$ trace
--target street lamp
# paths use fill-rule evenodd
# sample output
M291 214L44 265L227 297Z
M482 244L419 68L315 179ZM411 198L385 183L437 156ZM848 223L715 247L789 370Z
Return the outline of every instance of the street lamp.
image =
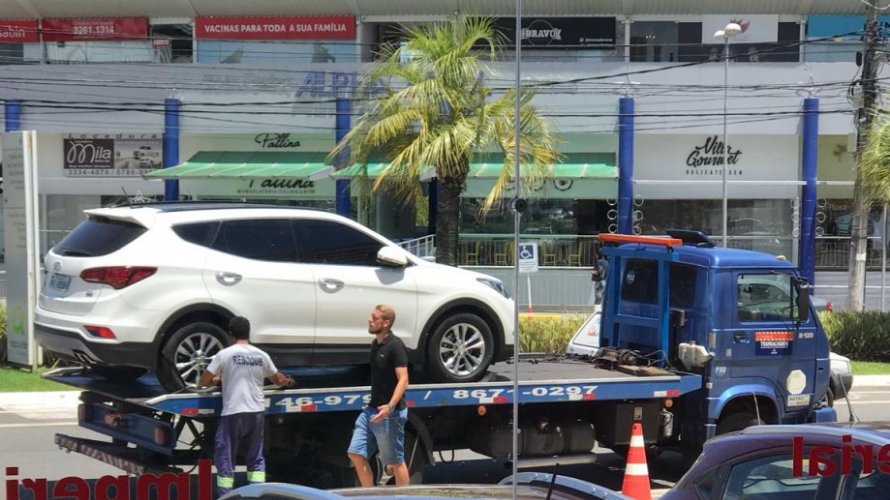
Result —
M724 83L723 106L723 158L722 181L722 241L723 247L728 247L728 197L727 186L728 152L727 113L728 93L729 46L729 40L742 32L742 28L738 23L730 22L721 30L715 31L714 38L722 38L724 41Z

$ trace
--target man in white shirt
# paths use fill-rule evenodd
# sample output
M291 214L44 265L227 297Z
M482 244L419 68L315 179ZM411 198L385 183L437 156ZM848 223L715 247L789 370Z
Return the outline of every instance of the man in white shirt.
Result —
M216 385L222 381L223 408L215 437L214 464L217 469L217 494L221 496L234 488L234 461L240 444L245 444L246 449L244 454L248 471L247 478L250 483L265 483L265 465L263 453L264 416L265 404L262 390L264 378L270 378L274 384L289 386L294 382L292 378L278 372L270 357L265 352L249 343L250 323L246 318L239 316L232 319L229 324L229 332L235 343L216 354L202 375L199 384L203 386Z

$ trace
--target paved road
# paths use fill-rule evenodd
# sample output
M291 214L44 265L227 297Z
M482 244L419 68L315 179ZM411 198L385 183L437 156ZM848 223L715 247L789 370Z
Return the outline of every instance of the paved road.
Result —
M77 392L67 391L35 395L0 393L0 467L18 466L19 470L18 478L45 478L52 480L74 475L86 478L96 478L103 475L120 475L122 471L97 461L77 454L66 454L53 444L53 436L58 432L79 436L103 439L102 437L77 427L76 418ZM436 454L437 464L427 469L424 482L429 484L460 483L492 484L509 475L510 471L504 463L464 451L453 455L449 453ZM890 376L880 377L857 377L849 398L853 413L862 421L886 420L887 411L890 406ZM597 464L566 466L558 468L558 473L586 480L619 490L623 479L624 461L617 455L607 452L599 455ZM673 484L683 473L681 462L674 453L664 453L650 463L650 478L656 495ZM845 401L837 401L836 405L840 422L847 421L850 414ZM536 468L535 470L552 471L554 468Z
M848 272L817 272L815 279L815 290L812 295L817 295L831 301L834 308L841 310L846 308L848 288ZM866 276L866 308L872 310L882 310L882 281L886 286L884 310L890 310L890 268L882 279L882 273L878 271L869 272Z

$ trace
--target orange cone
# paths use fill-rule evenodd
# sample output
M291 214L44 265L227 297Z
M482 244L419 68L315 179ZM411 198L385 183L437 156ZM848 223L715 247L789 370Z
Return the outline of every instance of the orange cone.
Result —
M627 463L622 488L622 493L637 500L651 500L651 492L642 427L641 423L633 423L630 445L628 450Z

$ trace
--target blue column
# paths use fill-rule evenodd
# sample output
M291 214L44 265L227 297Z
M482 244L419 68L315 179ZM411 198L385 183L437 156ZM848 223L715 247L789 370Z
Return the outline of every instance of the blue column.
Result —
M168 98L165 101L164 119L165 117L165 125L163 137L163 165L165 169L179 164L180 126L180 109L181 103L178 99ZM165 179L165 200L179 200L179 182L175 179Z
M805 98L803 105L801 176L805 183L801 191L800 219L799 262L800 272L811 284L815 284L815 221L817 197L818 124L819 102L818 98Z
M618 234L633 234L633 173L634 143L634 113L635 103L633 98L625 96L619 99L618 164L619 170L618 193Z
M21 101L17 100L7 100L4 105L5 109L5 131L9 132L21 130Z
M336 140L338 144L346 135L349 131L351 126L350 119L350 111L351 105L350 100L346 98L338 97L335 102L336 120ZM351 213L350 179L336 179L336 185L335 206L337 214L346 217L350 217ZM344 150L336 160L337 163L336 168L344 168L348 166L349 156L348 150Z

